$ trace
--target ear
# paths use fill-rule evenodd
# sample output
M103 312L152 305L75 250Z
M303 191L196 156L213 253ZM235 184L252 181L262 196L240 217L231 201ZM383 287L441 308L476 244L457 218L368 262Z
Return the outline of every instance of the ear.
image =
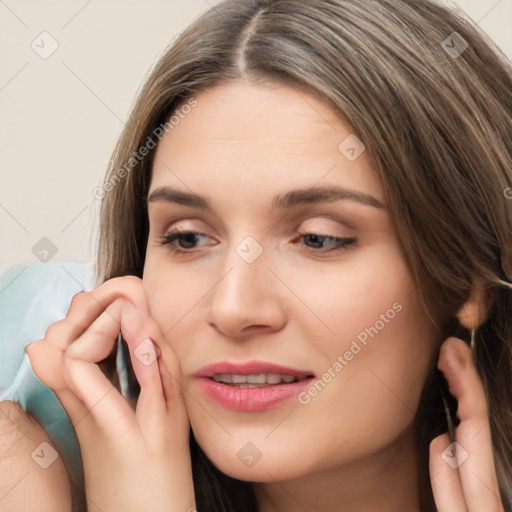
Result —
M456 315L457 318L460 324L467 329L477 329L487 318L489 311L488 297L485 291L484 283L483 279L479 278L474 281L473 288L466 302L461 306Z

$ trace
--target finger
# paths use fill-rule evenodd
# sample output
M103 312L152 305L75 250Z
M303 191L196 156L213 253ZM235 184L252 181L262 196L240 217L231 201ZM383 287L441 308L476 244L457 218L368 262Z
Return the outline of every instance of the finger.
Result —
M448 338L441 348L438 366L443 372L448 381L451 393L458 399L458 415L461 421L456 430L457 456L459 465L458 470L460 477L464 496L469 512L479 512L483 510L503 511L494 462L490 428L485 394L484 389L472 359L471 349L461 340L457 338Z
M120 333L121 329L121 320L123 307L127 307L127 303L125 299L115 299L90 325L64 352L65 356L71 358L93 363L97 363L108 357L112 351Z
M111 351L120 329L129 347L133 368L141 388L137 409L142 428L149 430L162 423L156 418L165 416L166 408L158 364L155 363L160 351L151 341L148 332L162 343L163 337L159 327L150 315L146 297L139 279L125 278L108 281L89 294L80 294L74 297L72 306L68 315L68 335L58 337L56 328L52 329L52 339L58 338L54 344L65 353L65 370L66 382L64 387L61 378L59 389L69 388L82 403L96 424L104 428L113 424L113 420L126 422L129 415L125 402L119 401L120 395L114 392L110 384L94 364L108 356ZM62 361L62 356L55 349L51 355L54 370ZM74 342L69 340L85 328ZM105 409L111 410L109 416L101 413ZM64 326L64 320L59 325ZM84 415L80 409L79 414Z
M79 339L64 351L45 340L30 347L28 351L34 363L34 370L42 380L54 390L68 413L76 429L80 424L80 432L94 432L91 422L98 428L112 435L117 428L131 429L135 424L134 412L95 363L105 358L111 351L119 332L121 323L140 326L139 320L128 317L136 315L135 308L124 299L116 299L89 327ZM133 334L134 328L130 325L126 331ZM101 401L103 406L99 406Z
M65 318L51 325L47 331L45 338L64 350L87 330L94 320L106 310L108 306L118 298L123 298L131 302L140 312L144 316L149 316L149 309L141 280L134 276L126 276L110 279L92 291L78 293L72 299L70 308Z
M145 384L141 385L141 388L137 402L135 413L140 430L146 442L146 446L151 449L152 447L158 450L163 446L162 442L168 437L170 427L172 430L172 426L167 421L167 405L164 397L162 385L158 368L158 360L155 359L150 365L152 377L151 379L145 378ZM153 345L147 337L147 343L148 347L143 348L146 352L150 351L149 345ZM147 382L153 382L150 387Z
M147 438L152 439L156 436L163 424L166 416L167 410L159 368L160 349L146 333L140 322L133 315L133 310L131 314L126 311L123 320L123 336L127 344L133 370L141 388L136 407L136 416L141 430Z
M72 419L77 434L91 436L99 434L114 438L121 436L126 432L131 432L137 428L134 412L126 400L105 376L99 367L95 364L66 357L63 372L74 397L78 399L84 408L74 408L75 414ZM74 401L67 396L63 400L69 400L69 406L74 407Z
M188 442L190 430L190 422L184 398L184 389L181 378L176 378L169 373L163 359L159 360L161 378L167 410L167 424L173 430L168 430L172 435L170 440L173 450L179 450L186 446L188 447Z
M97 428L93 428L92 421L96 427L106 428L108 432L122 420L126 423L129 419L129 413L134 417L133 412L130 407L104 375L97 365L64 357L63 352L44 340L40 340L26 348L34 371L40 380L54 391L69 417L78 435L85 432L97 432ZM108 394L108 413L106 417L97 406Z
M78 340L65 351L69 378L69 386L90 410L93 417L99 426L105 427L111 424L113 420L127 422L126 416L132 414L131 408L129 413L125 402L121 403L118 394L112 392L111 384L98 369L95 363L107 356L111 351L120 329L129 348L133 369L141 387L137 408L137 415L141 428L155 429L155 425L162 425L161 417L165 414L165 405L157 361L159 350L148 337L140 319L138 310L124 298L118 298L97 318ZM103 415L104 406L98 407L99 401L111 408L111 413Z
M87 405L90 400L86 400L79 388L74 387L72 379L67 379L64 370L67 357L96 363L107 357L111 352L118 335L120 327L121 305L118 299L105 310L91 325L88 330L66 349L62 349L46 338L36 344L32 344L27 350L31 359L35 373L42 381L57 393L69 389Z
M159 360L160 369L160 373L164 396L168 409L171 410L174 408L176 403L184 404L184 399L183 395L184 391L182 375L179 362L172 348L170 347L166 347L165 356L165 361L163 357ZM171 367L174 371L169 371Z
M50 343L43 339L28 346L27 350L33 370L40 380L54 391L69 417L76 431L79 423L83 429L88 428L90 422L88 404L84 403L83 398L75 391L83 386L90 386L92 382L88 381L80 385L73 386L74 390L70 389L69 384L70 378L66 376L65 366L66 362L63 356L63 352Z
M120 330L129 346L134 370L142 390L138 408L139 417L147 430L163 423L157 417L165 415L166 409L158 366L155 362L158 350L149 339L139 316L147 315L146 322L154 334L163 338L155 322L149 319L149 310L145 296L138 282L122 289L118 286L109 290L92 303L83 294L80 300L74 299L74 309L69 313L70 317L79 313L81 324L80 329L76 328L77 323L69 322L69 331L75 334L89 322L93 316L98 315L76 341L67 346L72 336L64 336L53 343L48 338L30 349L36 373L54 389L67 411L74 425L80 424L81 431L94 432L94 425L107 433L113 434L122 429L133 429L136 423L133 411L95 364L109 355ZM102 301L106 303L114 298L113 302L102 311ZM56 330L52 329L52 338L56 338ZM85 312L79 305L85 305Z
M430 445L430 449L429 468L432 488L436 506L437 512L467 512L467 508L465 502L461 483L457 468L458 466L455 456L450 449L451 441L446 433L435 438Z
M108 356L111 351L120 331L128 345L133 369L139 382L147 392L163 397L158 371L153 365L160 353L160 349L153 344L144 327L143 321L140 317L140 311L130 302L123 298L117 298L65 352L65 356L74 359L92 363L96 363Z
M113 342L112 338L117 335L120 329L127 344L134 373L141 387L136 409L136 417L141 431L146 431L151 439L157 428L161 428L166 411L166 406L164 398L157 359L160 354L160 350L153 342L148 335L141 317L141 307L137 308L124 298L118 298L114 302L91 326L67 351L66 355L84 361L95 362L106 356L111 349ZM83 390L87 395L87 402L90 407L97 400L103 400L102 395L108 390L97 381L98 386L93 396L89 390ZM94 377L92 371L87 369L90 378ZM119 414L127 412L119 410ZM150 323L146 317L146 324ZM106 403L110 402L107 396Z
M27 346L26 351L28 355L32 369L40 381L55 392L62 390L67 389L67 385L64 380L60 371L63 361L63 351L43 338L43 339L35 342Z
M161 372L164 366L158 344L154 342L153 336L162 344L163 336L157 324L150 315L141 318L138 312L132 304L127 303L123 309L121 321L123 336L127 343L133 369L141 388L136 407L136 415L139 426L148 447L161 447L163 442L171 437L176 439L184 437L178 434L178 430L188 435L189 424L188 418L178 381L172 382L171 377L168 372ZM174 353L170 347L166 347L166 353L173 357L172 364L179 369L179 363Z
M82 292L73 297L70 309L65 319L54 323L48 329L45 337L36 344L32 344L27 350L34 371L41 381L55 391L67 388L63 382L59 366L62 362L62 353L84 334L100 315L104 313L117 297L131 297L143 315L147 315L149 311L140 279L133 277L127 277L110 280L91 292ZM83 344L79 342L73 350L79 352L82 344L85 348L81 355L87 353L98 361L102 359L92 353L87 339ZM111 347L105 344L92 344L93 347L102 349L105 358L110 353ZM116 329L119 333L119 324Z

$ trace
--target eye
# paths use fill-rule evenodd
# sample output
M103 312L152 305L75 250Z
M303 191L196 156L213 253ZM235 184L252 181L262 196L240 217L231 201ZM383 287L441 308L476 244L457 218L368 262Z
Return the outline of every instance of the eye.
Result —
M209 238L207 235L199 232L175 230L161 236L159 239L159 244L168 246L170 250L176 253L181 253L190 252L191 250L196 248L196 242Z
M301 234L300 239L304 240L305 243L301 244L316 252L337 252L345 250L350 246L356 243L357 239L353 237L349 238L336 237L328 235L315 233Z
M345 238L316 233L307 233L301 235L299 239L305 242L298 245L303 245L314 252L320 253L333 252L339 252L345 250L350 246L357 242L357 238ZM211 237L199 232L175 230L161 236L159 239L159 245L167 245L172 252L177 253L185 253L190 252L198 247L198 243Z

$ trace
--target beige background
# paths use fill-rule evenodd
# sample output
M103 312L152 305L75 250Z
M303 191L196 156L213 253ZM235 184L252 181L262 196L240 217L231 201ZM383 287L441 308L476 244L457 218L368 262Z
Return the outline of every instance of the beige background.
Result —
M0 72L0 225L1 240L0 273L13 264L37 260L31 249L43 237L50 239L57 251L52 260L92 261L94 256L99 202L92 195L93 189L100 184L110 155L139 86L155 60L175 36L199 14L218 2L214 0L152 1L104 0L53 0L42 2L35 0L0 0L0 46L2 50ZM495 40L508 56L512 59L512 0L459 0L458 4ZM58 43L56 51L45 60L30 45L42 53ZM39 36L46 31L51 36Z

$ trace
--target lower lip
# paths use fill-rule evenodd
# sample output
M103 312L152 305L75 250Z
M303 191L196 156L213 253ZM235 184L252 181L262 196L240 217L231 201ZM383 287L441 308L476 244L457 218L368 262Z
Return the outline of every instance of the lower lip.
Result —
M298 395L303 389L311 383L313 377L287 384L278 384L270 386L260 387L245 388L230 386L205 377L199 377L200 383L205 394L213 401L224 408L236 411L256 412L266 410L277 406L293 397Z

